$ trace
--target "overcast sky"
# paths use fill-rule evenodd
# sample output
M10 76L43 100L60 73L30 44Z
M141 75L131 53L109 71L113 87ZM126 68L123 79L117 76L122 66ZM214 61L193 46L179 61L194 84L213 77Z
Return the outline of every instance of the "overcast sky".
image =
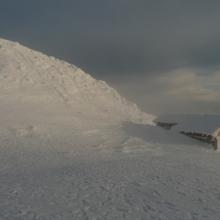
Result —
M17 41L32 48L68 61L80 67L97 78L105 80L112 86L118 89L121 93L137 103L144 110L151 113L177 112L188 113L220 113L220 1L214 0L82 0L0 0L0 37Z

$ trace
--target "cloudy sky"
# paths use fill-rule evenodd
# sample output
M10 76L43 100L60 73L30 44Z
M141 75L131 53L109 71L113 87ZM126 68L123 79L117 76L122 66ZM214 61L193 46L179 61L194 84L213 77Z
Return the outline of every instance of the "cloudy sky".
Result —
M99 79L105 80L123 94L140 105L142 109L152 113L176 112L189 113L220 113L220 1L212 0L78 0L0 0L0 37L18 41L27 46L68 61L80 67Z

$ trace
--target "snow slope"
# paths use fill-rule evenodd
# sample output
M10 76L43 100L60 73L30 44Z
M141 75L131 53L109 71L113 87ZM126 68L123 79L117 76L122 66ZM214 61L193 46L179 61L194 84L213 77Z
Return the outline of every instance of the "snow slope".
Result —
M209 219L220 220L220 159L218 154L211 150L210 146L180 135L172 131L167 131L151 125L154 117L140 111L137 106L127 101L105 83L94 79L83 71L67 63L31 50L16 43L0 39L0 220L121 220L204 220Z
M147 145L142 143L141 149L137 143L126 143L120 148L109 148L104 152L97 148L78 154L64 148L54 149L47 147L40 149L36 143L31 150L26 141L26 145L17 142L15 146L9 145L4 151L1 146L0 161L0 220L70 220L74 219L81 220L161 220L219 220L220 214L220 161L219 154L201 147L176 145ZM130 151L126 151L130 145Z
M84 128L110 125L111 124L118 124L124 121L132 121L138 123L152 124L153 116L140 111L137 106L119 95L115 90L102 81L96 80L89 75L85 73L80 69L70 64L52 57L47 56L22 46L18 43L0 39L0 101L1 105L0 120L0 125L13 124L25 124L28 126L42 125L47 126L51 124L61 127L74 124L74 128Z

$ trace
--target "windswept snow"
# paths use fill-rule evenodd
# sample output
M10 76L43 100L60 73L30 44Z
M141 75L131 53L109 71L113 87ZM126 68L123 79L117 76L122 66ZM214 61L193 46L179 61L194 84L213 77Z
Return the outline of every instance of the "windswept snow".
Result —
M118 220L122 219L131 220L220 220L220 155L212 151L209 145L192 140L173 131L166 131L153 125L154 116L141 112L135 104L129 102L104 82L96 80L76 67L63 61L42 54L10 41L0 39L0 220Z
M43 124L58 123L60 128L63 126L60 123L74 124L75 128L84 127L96 127L100 125L118 124L124 121L132 121L138 123L152 124L153 116L140 111L137 106L119 95L116 90L110 87L103 81L96 80L89 75L85 73L80 69L70 64L52 57L49 57L20 45L20 44L0 39L0 98L1 105L0 120L1 125L6 123L2 115L7 115L7 123L13 123L13 124L30 122Z
M112 148L105 151L101 148L94 148L78 154L62 146L59 149L47 146L39 148L37 144L30 146L20 142L15 146L11 145L6 147L4 152L1 148L0 161L0 220L70 220L74 219L81 220L91 219L106 220L122 219L129 220L159 220L205 220L209 219L219 220L220 214L219 208L220 202L220 164L219 155L204 148L189 145L184 147L180 145L144 145L140 146L138 142L127 143L119 148Z

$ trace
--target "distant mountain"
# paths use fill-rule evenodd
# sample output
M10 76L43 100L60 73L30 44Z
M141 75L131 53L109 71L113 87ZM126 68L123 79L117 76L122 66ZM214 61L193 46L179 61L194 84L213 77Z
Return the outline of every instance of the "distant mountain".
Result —
M40 125L44 127L51 126L62 128L62 126L67 127L82 128L113 125L116 125L126 121L145 124L152 124L154 117L139 110L137 106L119 95L116 90L107 85L104 81L97 80L92 77L75 66L53 57L49 57L39 52L26 48L18 43L0 39L0 127L21 126L31 126Z

